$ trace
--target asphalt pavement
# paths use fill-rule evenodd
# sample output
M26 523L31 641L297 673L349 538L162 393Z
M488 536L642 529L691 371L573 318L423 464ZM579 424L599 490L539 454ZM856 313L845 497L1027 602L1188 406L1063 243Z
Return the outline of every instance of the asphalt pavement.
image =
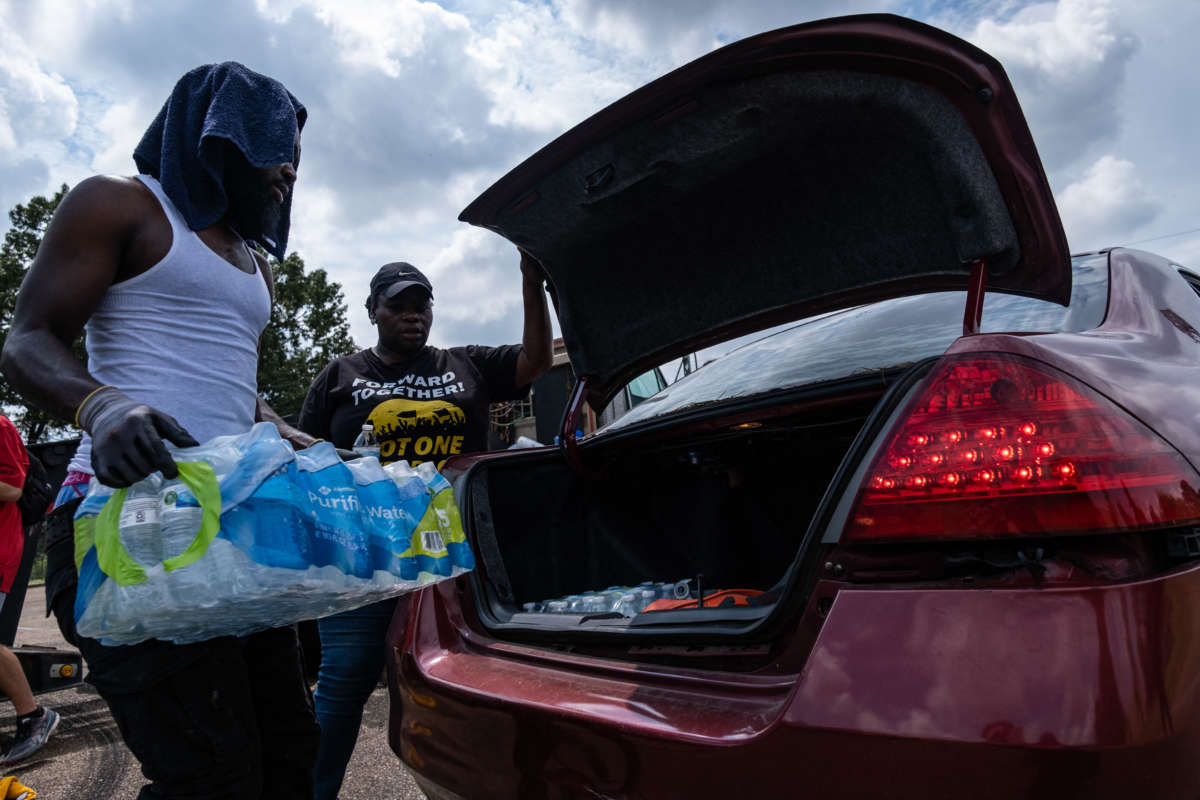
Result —
M1 775L16 775L20 781L37 792L39 800L84 800L88 798L135 800L144 780L136 761L124 745L105 702L89 685L85 684L38 696L39 702L58 711L63 719L45 747L26 762L2 769ZM423 797L407 771L387 745L388 696L385 687L376 689L367 705L360 734L339 800L419 800ZM15 645L68 648L52 618L45 618L42 586L29 587ZM11 705L0 700L0 737L11 737L15 730L15 717Z

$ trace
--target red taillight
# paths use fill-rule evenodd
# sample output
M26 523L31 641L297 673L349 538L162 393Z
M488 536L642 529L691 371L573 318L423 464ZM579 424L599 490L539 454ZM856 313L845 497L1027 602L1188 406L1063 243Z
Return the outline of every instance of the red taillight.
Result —
M871 466L846 525L847 539L950 539L1123 531L1200 522L1200 475L1170 444L1097 391L1045 364L1009 355L953 357L936 366L900 417Z

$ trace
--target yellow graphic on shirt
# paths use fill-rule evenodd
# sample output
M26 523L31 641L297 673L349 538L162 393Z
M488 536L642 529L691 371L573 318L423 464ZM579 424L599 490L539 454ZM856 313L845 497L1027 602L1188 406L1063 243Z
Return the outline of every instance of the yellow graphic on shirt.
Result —
M459 407L445 400L424 401L403 399L391 399L376 405L365 420L373 426L380 445L380 459L383 464L404 459L413 465L428 461L436 461L439 470L448 456L463 452L466 429L466 415Z

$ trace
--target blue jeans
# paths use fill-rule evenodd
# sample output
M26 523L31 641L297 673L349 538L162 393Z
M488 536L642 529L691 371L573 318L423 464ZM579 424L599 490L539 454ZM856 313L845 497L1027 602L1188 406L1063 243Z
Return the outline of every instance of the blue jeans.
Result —
M354 750L365 704L380 679L385 659L385 635L397 604L396 598L318 620L321 645L321 661L314 700L317 720L320 726L320 744L313 774L316 800L336 800L348 762Z

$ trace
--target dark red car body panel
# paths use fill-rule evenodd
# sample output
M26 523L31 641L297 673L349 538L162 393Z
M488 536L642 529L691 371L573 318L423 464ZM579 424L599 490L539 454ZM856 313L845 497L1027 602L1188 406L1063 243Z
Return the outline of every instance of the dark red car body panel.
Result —
M771 793L788 796L922 798L1195 797L1200 791L1200 566L1191 564L1138 580L1044 587L935 583L864 586L822 579L766 666L749 673L725 670L719 648L692 668L619 661L495 639L479 623L470 576L419 593L389 634L393 747L433 797L720 797ZM949 352L1004 351L1040 359L1088 382L1173 443L1195 465L1200 456L1200 298L1167 260L1132 250L1111 255L1110 307L1103 326L1081 334L981 335L958 339Z
M490 640L467 627L453 584L421 593L408 621L413 637L393 652L393 746L432 797L727 797L739 794L826 797L1186 797L1200 788L1200 686L1194 678L1200 668L1200 568L1127 585L1032 591L842 589L801 674L734 675L661 670L565 656Z

